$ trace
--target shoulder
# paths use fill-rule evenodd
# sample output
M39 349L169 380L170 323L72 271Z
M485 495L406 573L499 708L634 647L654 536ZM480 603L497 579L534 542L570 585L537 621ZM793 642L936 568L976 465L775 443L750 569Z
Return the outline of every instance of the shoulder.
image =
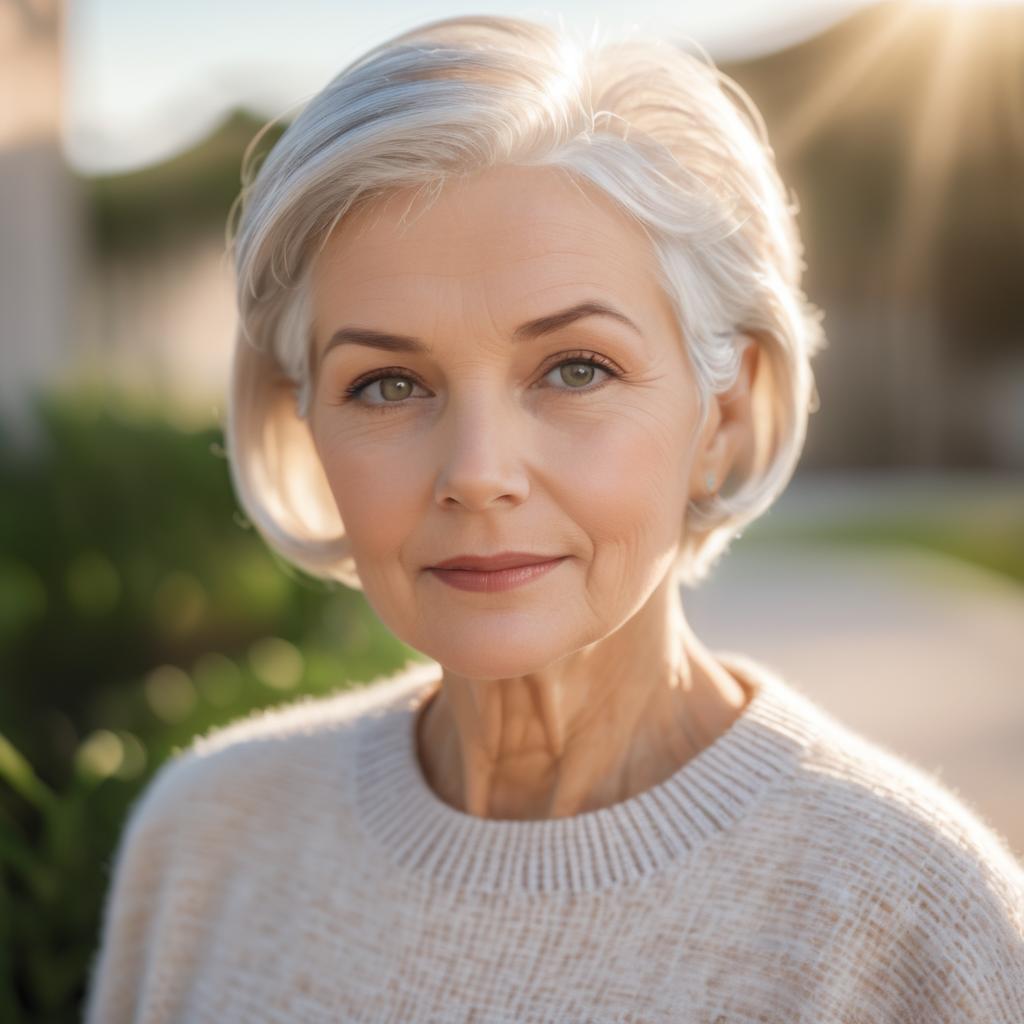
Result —
M812 696L777 673L759 666L764 685L760 719L773 744L796 739L797 760L787 786L777 789L775 796L786 802L795 819L818 835L816 826L823 826L825 832L851 843L869 840L878 851L915 858L926 850L944 851L950 865L988 864L996 874L1020 884L1022 871L1004 839L953 787L906 756L857 731L818 703Z
M184 836L186 824L189 832L203 831L203 823L211 818L227 827L235 817L258 829L266 816L258 812L292 814L300 805L311 806L321 797L340 807L346 757L351 748L350 739L362 724L419 687L432 672L431 663L409 662L399 672L323 696L306 695L295 701L254 712L198 736L161 765L131 808L125 827L125 840L153 831Z
M807 708L809 741L794 777L791 798L801 804L801 811L820 825L833 825L833 835L854 853L871 854L870 861L920 897L931 883L942 886L946 897L953 894L952 885L971 887L976 896L987 892L1005 908L1019 933L1024 935L1024 871L1000 833L950 785L911 760L862 735L799 695L796 700Z
M829 716L822 716L825 723L811 744L801 772L803 784L817 790L833 813L843 816L845 834L862 835L888 862L905 860L915 865L919 874L935 870L986 881L1018 914L1018 924L1024 929L1020 899L1024 874L1003 836L949 784L910 759L864 737Z
M890 981L901 972L910 980L900 996L910 1019L977 1021L1024 1021L1024 871L1002 836L950 786L912 761L860 735L819 710L811 742L784 798L792 801L793 827L802 833L795 856L802 867L826 879L843 921L860 920L883 947L876 958Z
M224 921L246 901L301 875L281 870L282 859L306 847L306 838L321 835L333 850L349 835L346 766L359 723L381 712L418 685L429 665L413 663L395 675L322 697L310 697L254 713L202 735L162 764L131 805L111 863L97 952L91 964L85 1020L92 1023L128 1017L128 1005L141 1006L157 962L204 943L204 930Z

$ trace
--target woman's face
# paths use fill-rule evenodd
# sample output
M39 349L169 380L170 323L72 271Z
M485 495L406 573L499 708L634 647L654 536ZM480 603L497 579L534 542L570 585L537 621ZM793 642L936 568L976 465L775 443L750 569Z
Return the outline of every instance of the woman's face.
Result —
M698 420L697 387L667 300L656 282L655 259L646 237L601 191L549 168L504 167L449 185L427 212L414 205L410 224L398 225L414 193L393 194L384 206L359 211L339 224L313 267L317 380L310 415L311 432L348 536L366 598L397 637L458 673L482 678L526 674L608 635L642 608L672 568L693 476L687 455ZM459 554L488 555L512 550L564 557L556 567L515 589L472 593L449 585L427 568ZM412 342L382 341L380 348L337 333L353 328L416 339ZM600 304L617 313L559 318L555 315L585 303Z

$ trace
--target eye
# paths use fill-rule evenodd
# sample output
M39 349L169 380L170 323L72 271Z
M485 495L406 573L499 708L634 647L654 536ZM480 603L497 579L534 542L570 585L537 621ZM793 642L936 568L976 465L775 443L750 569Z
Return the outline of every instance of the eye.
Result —
M412 394L413 389L418 383L399 368L385 368L372 371L363 377L358 379L345 389L342 396L342 403L359 399L364 406L385 407L406 404L405 400ZM362 401L360 396L375 383L382 384L377 393L382 400L377 402Z
M568 358L562 358L544 374L545 379L557 371L558 375L556 379L566 384L565 388L556 386L555 390L586 392L598 390L609 377L619 377L619 373L609 361L594 353L577 353ZM590 386L594 378L594 370L600 370L606 375L604 380L599 379L596 385Z
M407 405L415 387L419 386L417 381L399 366L374 370L360 378L344 389L338 405L354 401L366 407L385 410ZM559 380L567 386L563 387L556 384L552 389L557 391L590 393L604 386L608 378L618 378L622 374L611 361L596 353L588 352L576 352L562 355L544 374L542 379L546 379L557 371ZM378 391L379 401L366 401L361 396L374 384L380 384ZM593 384L595 369L605 373L605 379Z

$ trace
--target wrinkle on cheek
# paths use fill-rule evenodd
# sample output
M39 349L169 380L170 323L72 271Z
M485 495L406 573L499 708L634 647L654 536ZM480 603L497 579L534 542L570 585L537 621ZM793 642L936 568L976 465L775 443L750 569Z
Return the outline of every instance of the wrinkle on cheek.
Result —
M663 506L658 497L658 492L649 479L632 472L629 466L618 463L607 463L594 469L589 480L590 486L583 491L591 508L590 522L598 543L617 545L624 541L635 548L637 537L649 532L659 515L655 510Z
M600 590L637 587L636 573L656 555L660 556L666 543L674 543L683 512L682 476L684 472L681 437L666 417L650 410L631 410L631 429L625 429L622 418L607 426L589 447L578 493L587 497L586 524L597 554L594 568Z
M693 442L696 425L696 415L677 405L668 406L664 401L657 405L633 407L630 411L630 418L635 426L636 448L630 463L635 473L644 477L657 495L665 500L681 500L681 491L689 474L689 449Z
M642 582L638 575L651 560L651 539L649 529L645 522L634 521L628 530L618 532L615 536L599 542L599 554L595 567L595 585L598 594L619 593L624 594L636 591Z
M637 456L637 469L648 483L657 503L664 508L675 503L682 505L686 478L688 474L686 442L676 431L667 428L653 436L650 443ZM683 510L679 507L680 516Z
M327 417L327 422L320 432L319 446L326 471L343 473L350 478L392 474L407 474L411 468L424 463L417 453L417 438L388 419L404 419L400 413L357 410L343 410L333 417Z
M634 407L629 410L589 421L587 430L569 439L566 450L577 463L584 460L594 485L600 484L602 477L606 480L607 497L619 496L617 503L630 502L629 491L636 495L634 500L643 501L650 496L652 487L660 494L666 493L665 483L683 472L682 462L685 443L678 428L663 411Z

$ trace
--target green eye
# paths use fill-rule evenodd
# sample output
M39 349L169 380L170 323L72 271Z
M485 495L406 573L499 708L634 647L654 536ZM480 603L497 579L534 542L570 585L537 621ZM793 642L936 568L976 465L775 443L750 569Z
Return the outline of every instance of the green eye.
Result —
M393 408L408 404L406 400L413 396L414 389L419 385L415 379L401 372L401 368L393 367L376 370L346 388L342 397L342 403L353 401L368 408L380 409ZM579 352L562 359L547 371L542 379L548 379L556 370L564 387L555 384L554 391L573 391L585 393L598 390L606 381L600 380L594 385L595 371L601 371L608 378L618 378L621 374L610 361L595 353ZM363 392L379 381L381 401L366 401L361 398Z
M593 380L595 370L600 368L594 362L577 360L563 362L554 368L560 371L560 379L570 386L572 390L580 390L580 386L585 386Z
M393 369L374 371L370 376L357 381L344 390L343 402L355 401L359 404L377 407L384 405L391 406L405 404L404 400L410 396L417 385L411 377L403 376ZM380 394L383 398L383 402L367 402L361 400L361 396L371 385L380 382Z
M560 381L567 386L555 386L554 390L588 393L601 389L609 378L618 378L622 374L612 363L596 353L588 352L570 353L548 371L545 378L558 371ZM600 379L594 384L595 370L604 374L604 379Z
M406 398L411 394L413 386L412 382L406 378L398 377L386 377L379 380L381 386L380 392L386 401L397 401Z

